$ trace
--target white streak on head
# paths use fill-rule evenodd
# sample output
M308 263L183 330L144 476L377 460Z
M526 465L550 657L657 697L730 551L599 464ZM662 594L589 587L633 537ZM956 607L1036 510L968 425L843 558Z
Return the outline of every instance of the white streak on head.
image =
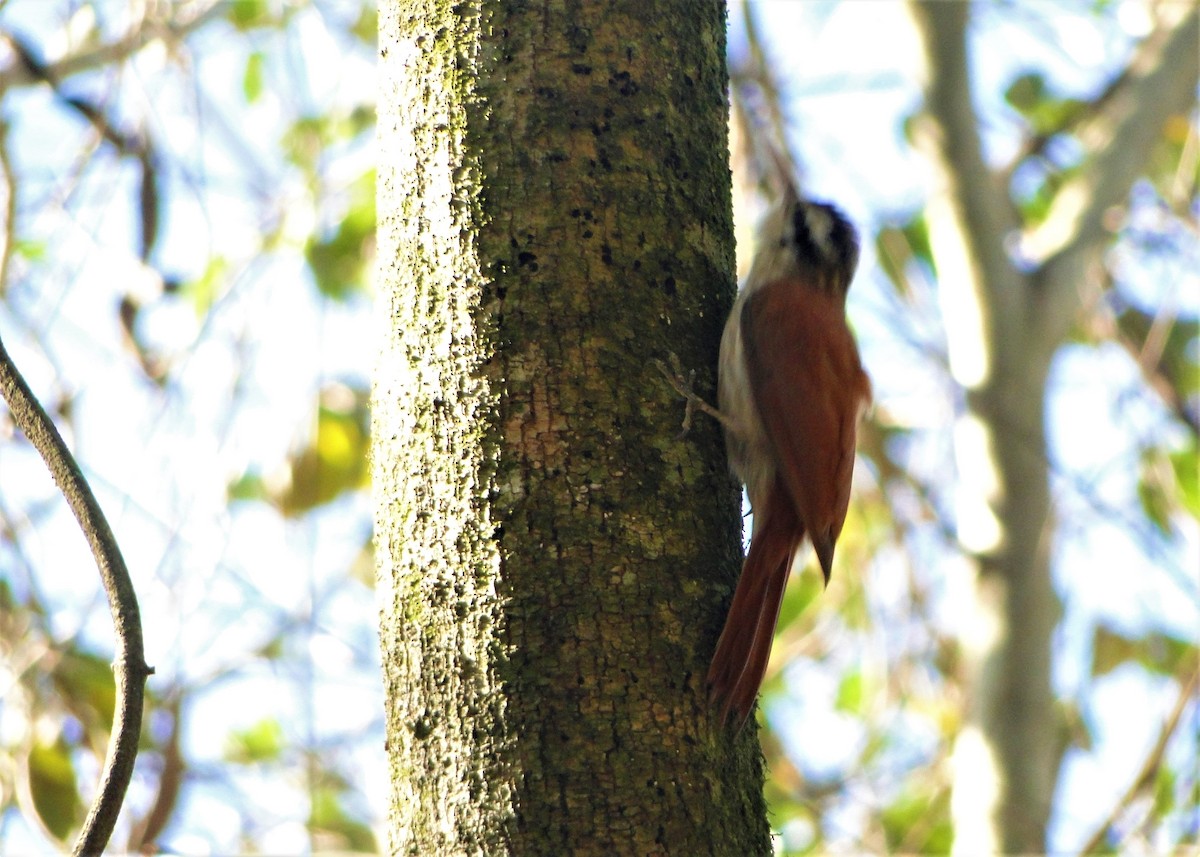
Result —
M829 258L833 255L830 243L830 236L833 224L833 220L831 214L827 208L806 202L801 202L801 209L810 234L817 248L823 257Z

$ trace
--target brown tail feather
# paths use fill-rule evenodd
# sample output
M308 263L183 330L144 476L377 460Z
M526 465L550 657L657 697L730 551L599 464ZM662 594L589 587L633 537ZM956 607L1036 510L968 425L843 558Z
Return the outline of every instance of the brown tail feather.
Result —
M707 677L712 703L723 702L721 717L726 723L732 713L738 729L743 726L753 706L767 666L775 628L792 558L804 534L781 487L777 484L767 508L755 511L757 518L751 545Z

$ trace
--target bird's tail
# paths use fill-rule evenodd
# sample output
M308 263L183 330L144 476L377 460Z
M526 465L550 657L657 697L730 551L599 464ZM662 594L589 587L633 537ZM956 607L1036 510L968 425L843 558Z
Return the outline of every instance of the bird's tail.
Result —
M755 509L756 521L750 547L732 602L707 675L710 701L715 704L723 701L721 720L726 723L732 714L739 729L743 726L752 708L765 673L782 598L793 557L805 533L781 485L777 482L764 509Z

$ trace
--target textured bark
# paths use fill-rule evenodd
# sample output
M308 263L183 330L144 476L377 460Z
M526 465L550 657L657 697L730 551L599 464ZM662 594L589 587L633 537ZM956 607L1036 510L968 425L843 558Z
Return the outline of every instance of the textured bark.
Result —
M1071 185L1060 191L1045 222L1024 237L1038 264L1023 272L1013 267L1004 243L1022 228L1003 181L983 160L971 96L967 36L970 3L914 2L912 8L928 59L927 118L920 137L936 171L937 187L926 211L943 304L952 371L967 393L967 411L956 426L955 440L959 471L958 527L963 545L978 561L973 610L962 645L971 703L955 748L954 796L955 854L1042 853L1058 766L1058 722L1051 685L1051 641L1060 606L1049 575L1054 533L1044 426L1045 388L1052 357L1074 323L1087 270L1109 237L1101 222L1107 209L1123 203L1170 115L1187 111L1194 102L1197 73L1197 18L1195 6L1163 4L1165 25L1148 39L1077 136L1089 158Z
M751 728L736 737L720 728L704 701L703 675L740 562L739 492L727 474L715 424L699 424L684 442L676 438L682 408L650 364L672 350L689 366L713 367L721 323L734 293L722 3L391 3L380 7L379 238L381 308L386 326L373 403L376 531L391 778L390 851L411 854L769 854L760 754Z

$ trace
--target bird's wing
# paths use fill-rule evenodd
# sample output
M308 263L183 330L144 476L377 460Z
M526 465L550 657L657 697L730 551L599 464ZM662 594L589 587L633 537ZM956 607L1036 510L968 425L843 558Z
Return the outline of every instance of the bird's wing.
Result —
M842 306L832 296L799 279L781 279L762 286L745 304L741 320L747 370L758 413L776 456L779 473L828 576L833 544L840 532L848 506L858 416L870 394L869 382L861 367L854 340L846 324Z

